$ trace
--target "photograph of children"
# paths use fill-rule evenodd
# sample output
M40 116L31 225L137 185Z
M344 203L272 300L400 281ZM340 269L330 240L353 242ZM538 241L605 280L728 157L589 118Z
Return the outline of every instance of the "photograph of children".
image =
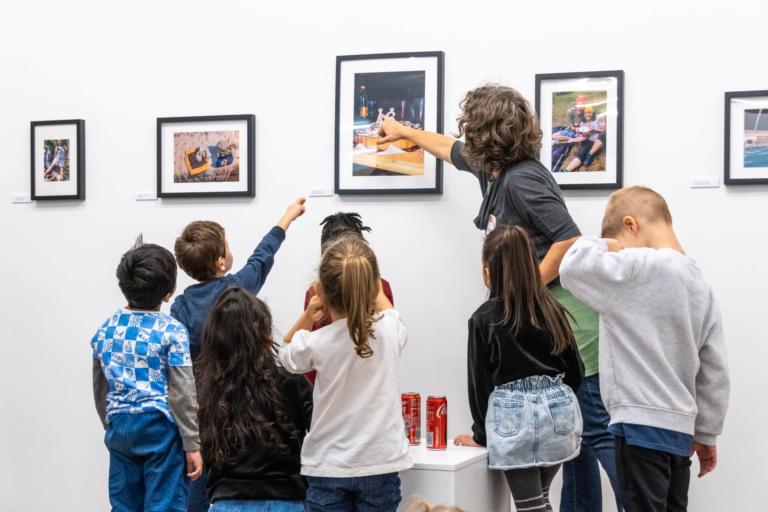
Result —
M552 93L552 172L558 173L579 172L606 172L605 154L606 150L607 118L607 90L599 91L565 91Z
M744 112L744 168L768 168L768 109L746 109Z
M352 145L353 176L424 176L424 153L422 148L406 140L385 144L379 144L379 126L386 117L392 117L409 127L424 130L425 102L425 71L398 71L388 72L356 73L354 77L354 125Z
M240 178L240 164L239 151L240 131L202 131L200 132L174 132L174 160L174 174L173 179L175 183L226 182L238 182Z
M45 139L43 142L43 180L46 182L53 182L70 181L70 176L69 147L70 143L69 139Z

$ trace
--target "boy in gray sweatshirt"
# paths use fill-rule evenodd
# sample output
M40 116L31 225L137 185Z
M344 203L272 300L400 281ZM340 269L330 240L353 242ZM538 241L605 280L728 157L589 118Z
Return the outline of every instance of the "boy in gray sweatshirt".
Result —
M729 397L729 380L719 308L700 268L684 252L673 230L671 215L664 199L658 193L643 187L630 187L615 192L609 200L602 226L602 238L581 237L568 252L559 267L562 285L600 313L600 356L601 394L610 415L610 430L615 435L617 464L626 512L686 511L692 452L696 452L700 463L700 477L713 470L716 464L716 438L721 433Z

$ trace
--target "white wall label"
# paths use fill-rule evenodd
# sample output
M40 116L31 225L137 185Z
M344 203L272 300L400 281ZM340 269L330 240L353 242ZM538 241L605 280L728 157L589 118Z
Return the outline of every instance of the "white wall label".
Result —
M310 190L309 195L311 197L330 197L334 195L333 188L324 188L320 187L318 188L314 188Z
M155 201L158 199L156 193L157 192L148 192L144 191L146 192L140 192L136 193L135 198L136 201Z
M690 178L690 188L716 188L720 187L720 178Z
M15 194L12 198L12 203L15 204L19 204L32 203L31 195L27 194Z

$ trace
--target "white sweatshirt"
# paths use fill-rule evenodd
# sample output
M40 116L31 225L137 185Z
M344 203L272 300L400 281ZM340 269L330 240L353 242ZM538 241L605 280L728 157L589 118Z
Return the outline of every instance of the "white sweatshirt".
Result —
M314 406L311 427L302 447L302 475L323 477L358 477L398 472L412 467L408 441L404 433L399 382L400 354L406 343L406 330L397 311L389 309L381 314L381 318L374 323L374 338L368 341L374 353L369 359L358 356L347 328L346 319L339 320L314 332L303 330L297 332L290 343L280 350L279 359L284 368L293 373L305 373L315 369L317 373L313 396Z
M611 417L610 422L643 425L667 429L692 435L697 442L713 446L722 429L729 398L729 379L720 313L711 289L705 281L701 270L692 259L673 249L632 248L610 253L604 241L598 238L582 237L568 251L560 267L561 284L578 298L592 307L600 314L599 343L600 392Z

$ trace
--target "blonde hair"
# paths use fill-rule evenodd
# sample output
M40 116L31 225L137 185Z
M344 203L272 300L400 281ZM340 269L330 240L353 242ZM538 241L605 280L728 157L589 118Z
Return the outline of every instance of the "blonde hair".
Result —
M407 510L407 512L463 512L463 510L459 508L454 506L434 505L430 505L426 500L422 499L418 499L412 503Z
M661 221L671 225L672 217L666 201L660 194L649 188L640 186L633 186L620 189L612 194L609 199L604 216L602 226L602 237L615 237L623 229L623 219L627 216L640 217L652 222Z
M375 318L374 303L379 291L379 271L375 254L367 244L358 236L344 236L330 245L323 254L319 271L319 280L326 305L346 317L349 334L354 343L357 355L363 358L372 356L373 352L368 340L374 338L373 325Z

